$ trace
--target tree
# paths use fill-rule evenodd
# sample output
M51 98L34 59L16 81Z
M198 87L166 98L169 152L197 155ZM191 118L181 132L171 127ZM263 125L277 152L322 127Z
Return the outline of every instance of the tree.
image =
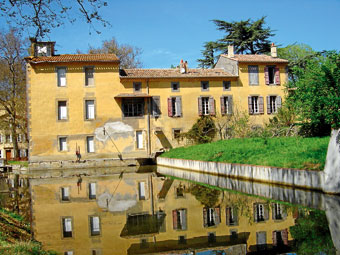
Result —
M226 34L223 38L217 41L217 48L223 53L227 53L227 45L234 45L236 53L240 54L247 53L254 54L265 53L270 52L270 42L269 38L274 36L273 31L269 27L265 27L265 16L257 20L253 21L251 19L243 20L236 22L229 22L221 20L213 20L218 30L224 31Z
M49 0L0 0L0 16L6 19L8 23L15 23L18 29L23 30L35 29L35 38L42 38L49 34L53 28L59 27L63 25L65 20L67 20L71 23L75 23L75 14L80 13L86 22L98 33L101 33L93 27L96 21L104 26L110 25L109 22L103 19L99 12L101 8L108 6L107 1L103 0L81 0L71 1Z
M23 57L26 53L25 41L22 40L21 37L16 30L12 29L7 33L0 32L0 107L1 107L0 111L1 129L9 130L9 131L12 136L14 154L14 158L18 157L18 152L19 150L17 140L18 132L26 134L26 105L25 82L25 65Z
M290 232L295 241L296 246L298 254L304 255L325 254L335 254L335 249L331 237L328 226L328 222L324 211L310 211L306 216L302 216L297 219L295 226L290 227Z
M117 55L117 56L120 60L120 67L123 68L137 68L142 66L140 59L139 61L139 57L142 53L141 49L127 44L121 44L123 45L118 44L117 40L113 37L111 40L107 40L103 41L102 46L99 48L95 48L91 46L88 52L92 54L99 53L112 53Z
M204 58L196 60L200 63L199 64L198 66L202 68L213 68L215 65L217 58L215 55L215 54L217 50L217 46L216 42L211 41L204 43L204 47L205 49L201 51Z
M193 195L194 195L197 200L201 202L202 205L209 207L213 207L217 205L219 201L219 199L221 192L220 190L210 188L202 185L196 184L195 184L190 187L189 192Z
M207 143L211 142L214 137L215 137L216 133L216 127L213 119L209 116L201 116L203 117L199 118L189 131L183 134L183 136L192 141L198 144Z
M293 66L293 74L296 78L294 85L296 89L287 99L290 104L295 106L298 115L307 126L307 130L312 131L309 135L329 135L330 127L336 128L340 127L340 53L335 51L328 51L318 57L315 57L307 60L304 68L297 66Z

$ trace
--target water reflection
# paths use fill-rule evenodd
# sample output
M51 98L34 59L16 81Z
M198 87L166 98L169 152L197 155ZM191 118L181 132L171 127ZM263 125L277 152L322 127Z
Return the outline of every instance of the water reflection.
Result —
M30 184L32 199L32 227L35 238L43 243L47 249L52 249L64 254L162 254L166 253L187 254L219 254L223 251L227 254L249 254L281 253L291 250L292 238L289 229L293 225L298 214L294 207L252 196L246 196L225 190L212 188L187 181L159 176L154 173L124 173L123 175L81 176L41 179L31 179Z

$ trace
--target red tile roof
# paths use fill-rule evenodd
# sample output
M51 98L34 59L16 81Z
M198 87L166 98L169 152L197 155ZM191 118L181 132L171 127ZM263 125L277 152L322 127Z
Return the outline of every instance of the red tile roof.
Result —
M51 56L33 57L27 57L26 59L28 62L36 64L41 63L59 63L80 62L117 62L118 64L119 60L118 57L114 54L64 54L62 55Z
M179 67L174 69L125 69L121 70L120 77L123 78L211 78L218 77L216 78L238 77L226 72L222 69L191 69L186 73L180 73Z
M278 63L288 63L288 60L278 58L274 58L270 56L266 55L248 54L235 54L234 57L230 58L229 58L227 54L223 54L220 56L224 57L241 62L259 62Z

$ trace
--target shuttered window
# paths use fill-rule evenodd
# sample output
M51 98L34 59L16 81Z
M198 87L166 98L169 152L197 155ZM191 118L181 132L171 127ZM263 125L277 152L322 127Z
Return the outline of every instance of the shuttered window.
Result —
M254 221L257 222L265 221L269 219L268 210L268 206L265 204L259 203L255 203L254 206Z
M68 237L72 237L72 218L66 217L68 218L64 218L62 219L63 231L63 236L64 238Z
M203 210L203 219L204 227L208 227L215 226L219 224L220 224L220 209L219 207L213 208L208 207L204 207Z
M215 101L213 97L199 97L198 100L198 112L199 116L206 115L210 115L214 116L216 114L215 109Z
M226 224L229 226L234 226L238 225L238 212L236 207L227 207L226 210Z
M91 236L95 236L100 235L100 218L97 216L91 216L90 218L90 222Z
M264 231L260 231L262 232L257 232L256 234L256 238L257 250L265 250L266 248L267 239L266 236L266 232Z
M258 65L250 65L248 66L249 80L249 85L259 85L259 72Z
M86 120L90 120L95 119L95 101L93 100L85 100L85 116Z
M178 230L186 230L187 228L187 210L185 209L177 209L172 211L173 221L173 229Z
M171 117L181 117L182 115L182 104L181 97L172 97L168 98L168 116Z
M285 209L284 205L277 203L272 203L272 219L277 220L281 220L286 218L287 216L286 207Z
M278 67L274 66L266 66L264 69L265 77L265 81L266 85L280 85L280 71Z
M277 113L278 109L280 108L282 104L282 100L280 96L268 96L266 97L267 105L267 114L270 114Z
M264 112L264 104L263 97L259 96L249 96L248 99L248 106L249 114L253 115L254 114L263 114Z

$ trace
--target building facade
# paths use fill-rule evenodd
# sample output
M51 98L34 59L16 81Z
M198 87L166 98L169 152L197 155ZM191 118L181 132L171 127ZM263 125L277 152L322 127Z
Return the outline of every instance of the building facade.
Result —
M188 131L200 116L208 115L218 118L240 111L248 112L253 123L260 126L276 113L284 97L283 85L287 77L286 70L288 61L277 58L274 51L272 56L256 55L234 55L231 48L228 55L222 55L214 69L189 69L186 63L182 63L181 68L169 69L119 69L119 59L113 54L54 55L54 42L33 42L32 47L33 56L27 58L27 91L28 99L29 153L31 162L61 160L112 158L146 158L158 151L184 145L186 141L179 139L181 133Z

